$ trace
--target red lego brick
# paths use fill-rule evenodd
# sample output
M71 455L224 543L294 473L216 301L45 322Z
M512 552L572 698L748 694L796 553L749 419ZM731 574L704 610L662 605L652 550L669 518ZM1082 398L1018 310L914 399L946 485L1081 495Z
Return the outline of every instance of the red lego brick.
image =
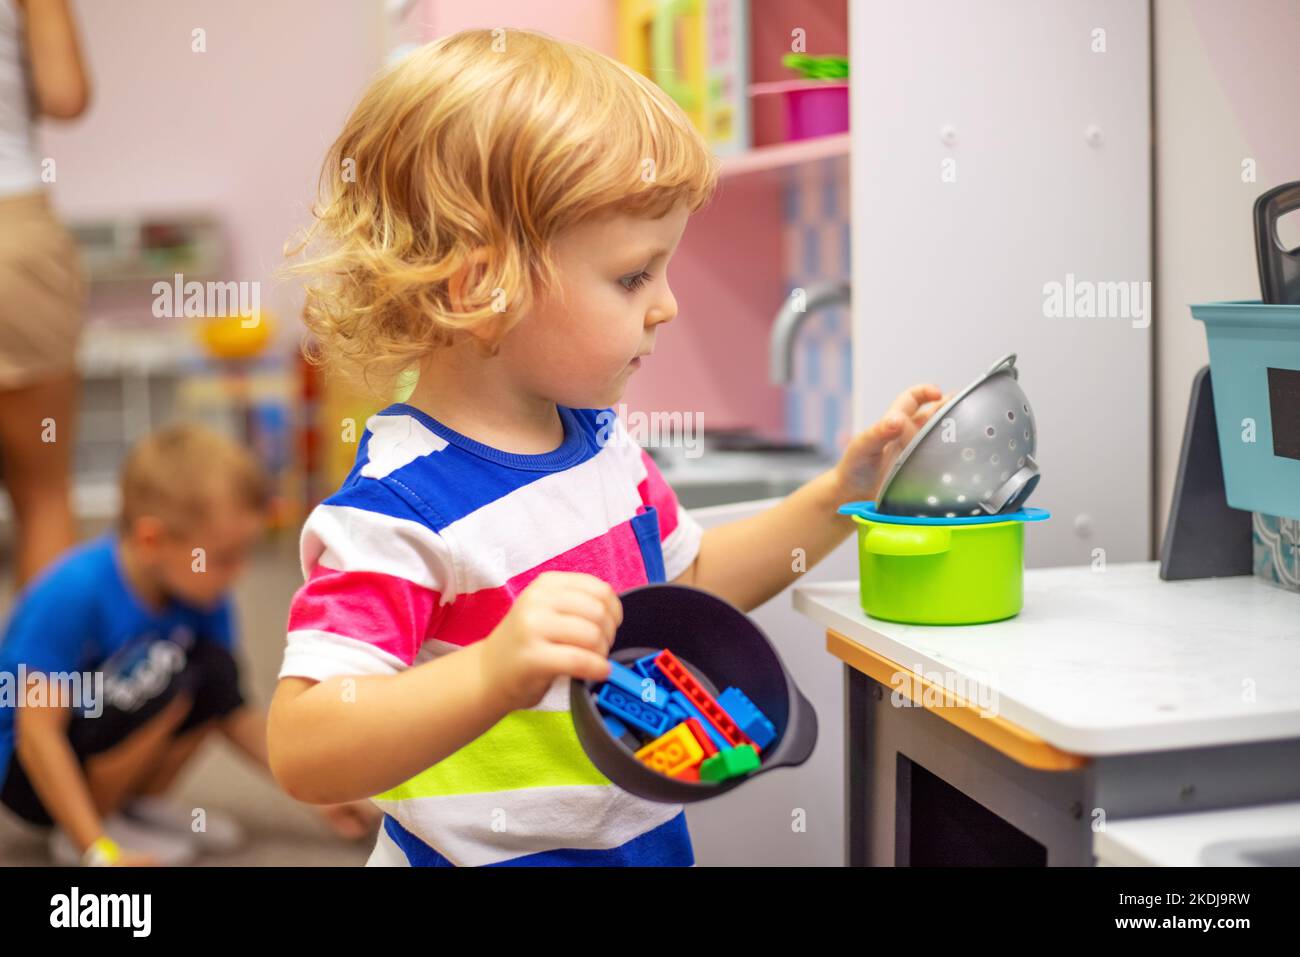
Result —
M704 729L696 718L690 716L685 722L695 738L700 744L704 751L704 755L705 759L717 753L718 749L714 743L712 738Z
M727 713L668 649L664 649L655 659L655 665L663 675L689 699L733 747L748 743L758 752L759 748L736 724Z

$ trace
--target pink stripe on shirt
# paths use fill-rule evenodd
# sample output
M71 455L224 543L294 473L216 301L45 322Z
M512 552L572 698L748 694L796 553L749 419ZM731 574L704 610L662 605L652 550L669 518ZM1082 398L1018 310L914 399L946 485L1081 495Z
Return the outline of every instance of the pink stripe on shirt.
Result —
M643 501L655 507L658 513L659 519L661 540L665 539L676 529L678 522L678 501L674 492L647 451L642 449L640 453L646 472L646 477L638 486L638 491Z
M439 593L399 577L374 572L338 571L318 564L314 567L308 580L297 592L291 604L288 631L321 631L362 640L396 657L408 666L412 664L420 646L442 620L445 607L439 604Z
M547 570L584 572L594 568L601 569L601 577L617 592L647 583L645 564L636 538L629 523L623 522L605 533L513 577L503 585L460 595L449 607L451 611L432 636L459 645L468 645L488 635L506 614L517 597L538 575Z

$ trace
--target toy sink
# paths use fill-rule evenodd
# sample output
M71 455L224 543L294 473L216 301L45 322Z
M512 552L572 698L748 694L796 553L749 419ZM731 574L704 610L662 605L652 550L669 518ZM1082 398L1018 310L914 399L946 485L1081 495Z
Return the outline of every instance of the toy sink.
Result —
M659 649L669 649L713 697L729 686L740 688L774 725L777 735L761 754L761 766L745 775L720 782L691 781L670 777L648 767L606 729L590 682L571 680L571 709L577 736L589 759L612 783L641 798L666 803L687 803L718 796L754 777L780 767L800 766L811 755L817 739L817 717L811 704L799 690L767 636L748 616L721 598L699 589L664 582L637 587L620 595L624 613L609 658L632 668L635 660Z

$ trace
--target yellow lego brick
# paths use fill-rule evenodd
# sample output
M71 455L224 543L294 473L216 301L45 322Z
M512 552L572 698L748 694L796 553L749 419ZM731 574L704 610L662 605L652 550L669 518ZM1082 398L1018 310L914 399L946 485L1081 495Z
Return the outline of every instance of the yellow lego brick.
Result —
M703 749L684 721L649 743L636 752L636 757L652 769L668 776L675 776L701 763L704 757Z

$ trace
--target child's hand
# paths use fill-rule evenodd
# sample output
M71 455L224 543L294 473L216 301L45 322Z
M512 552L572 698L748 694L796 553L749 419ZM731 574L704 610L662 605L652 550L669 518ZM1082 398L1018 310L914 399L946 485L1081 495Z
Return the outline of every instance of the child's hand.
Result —
M938 387L931 384L918 384L901 393L878 422L852 439L836 468L839 485L839 502L875 500L884 478L901 452L947 398Z
M550 571L542 573L519 594L506 616L483 642L485 676L490 688L504 695L511 710L532 707L540 701L556 677L565 676L600 682L609 677L608 652L622 618L621 603L609 583L586 573Z

